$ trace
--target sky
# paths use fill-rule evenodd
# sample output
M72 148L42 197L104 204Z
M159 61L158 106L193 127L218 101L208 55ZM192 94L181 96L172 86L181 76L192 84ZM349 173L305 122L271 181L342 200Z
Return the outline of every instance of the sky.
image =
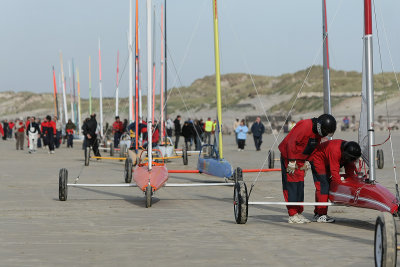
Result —
M0 91L12 91L53 92L52 67L54 65L59 88L60 54L62 50L65 75L68 79L68 64L72 59L80 74L81 96L87 99L89 88L89 55L91 60L92 95L99 97L98 40L101 39L103 96L115 97L116 85L117 50L120 54L120 96L128 96L128 44L129 0L79 0L62 1L58 0L2 0L0 12ZM268 0L218 0L221 73L248 73L264 75L278 75L294 72L315 64L322 65L322 0L288 0L284 1ZM189 85L195 80L215 73L212 4L212 0L167 0L167 35L168 65L167 80L168 88ZM363 23L363 0L327 0L328 10L329 47L331 68L361 71ZM378 45L374 17L374 70L377 74L381 69L379 50L381 50L383 71L400 71L400 35L398 31L400 2L395 0L381 0L375 2L378 27L380 49ZM143 91L147 88L146 0L139 0L140 41L141 53L141 78ZM157 91L160 87L160 57L161 41L160 8L164 1L153 0L156 17L155 59L157 71L156 77ZM67 93L70 86L67 81Z

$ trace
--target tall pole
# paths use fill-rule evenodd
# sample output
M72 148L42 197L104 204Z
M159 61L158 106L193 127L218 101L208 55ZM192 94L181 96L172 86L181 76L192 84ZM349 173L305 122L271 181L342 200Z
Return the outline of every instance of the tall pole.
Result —
M116 85L116 97L115 102L116 100L116 105L115 116L119 116L118 115L119 106L118 108L119 96L119 51L118 49L117 56L117 68Z
M102 96L102 83L101 66L101 53L100 42L100 38L98 43L99 49L99 88L100 106L100 134L102 138L103 136L103 113Z
M142 94L142 77L142 73L140 65L141 61L140 60L140 53L141 49L140 44L140 29L138 29L138 55L139 59L138 64L138 85L139 105L139 117L142 121L143 119L143 115Z
M161 118L161 143L165 142L164 141L164 87L163 89L164 83L164 71L163 67L164 59L164 31L163 27L164 23L163 18L163 5L161 5L161 66L160 75L161 73L160 90L160 96Z
M324 81L323 79L324 95L324 113L326 114L330 114L332 113L331 108L331 99L330 78L330 70L329 59L328 38L327 16L326 7L326 0L322 0L322 4L323 32L323 75Z
M215 57L215 61L216 83L217 105L217 114L218 118L217 122L218 132L218 146L219 158L222 159L223 157L222 134L222 115L221 94L220 71L219 47L218 21L217 2L217 0L212 0L213 2L214 27L214 37Z
M133 66L132 56L133 50L132 31L132 0L130 0L129 15L129 35L128 33L129 39L128 49L129 51L129 117L129 122L130 124L133 120L133 80L132 76Z
M147 0L147 49L148 69L147 73L148 81L147 105L148 111L147 122L148 144L148 168L150 172L152 168L152 119L151 121L152 115L152 100L150 96L151 96L152 90L152 74L151 76L152 70L152 40L151 31L152 27L151 16L151 0Z
M92 113L92 95L91 78L91 58L89 55L89 115L93 114Z
M366 84L368 104L367 120L368 130L368 136L369 158L369 177L370 181L375 181L375 162L374 155L375 157L374 140L374 97L373 74L373 53L372 30L372 11L371 0L364 0L364 32L365 30L364 36L365 58Z
M164 57L164 98L165 114L165 118L167 118L168 111L167 108L167 11L166 0L164 0L164 52L165 50Z
M135 148L136 152L138 150L139 136L139 129L138 131L139 125L139 41L138 36L139 38L138 31L138 0L136 0L136 4L135 29Z
M77 68L76 72L77 70L77 82L78 98L78 109L77 107L78 111L78 133L81 134L81 105L80 88L80 82L79 71Z
M74 124L75 122L75 118L74 113L73 102L74 102L73 98L73 94L72 89L73 91L72 73L71 61L68 61L69 71L69 79L70 95L70 99L71 115L71 119Z
M53 76L54 92L54 110L55 108L54 112L55 116L57 116L58 119L60 119L59 116L58 107L57 90L56 78L55 73L54 66L52 66Z
M74 59L72 59L72 74L73 80L72 78L73 84L73 102L74 112L75 122L79 123L78 122L77 113L76 95L75 84L76 86L75 73Z
M153 34L152 52L153 58L152 57L153 62L153 66L152 79L153 77L152 86L153 84L152 93L152 120L153 124L155 122L154 118L155 110L155 82L156 78L155 59L155 24L156 26L155 19L155 7L153 7L153 30L152 28Z
M62 122L64 118L63 111L63 105L60 105L59 108L60 115L59 117ZM61 72L59 72L59 88L62 88L63 87Z

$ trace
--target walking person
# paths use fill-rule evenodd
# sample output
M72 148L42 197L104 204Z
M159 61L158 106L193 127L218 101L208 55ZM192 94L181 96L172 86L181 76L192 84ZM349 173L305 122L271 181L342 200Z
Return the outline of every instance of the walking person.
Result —
M179 114L174 121L175 135L175 149L179 148L178 147L179 139L181 135L181 125L180 123L181 117Z
M42 122L42 132L49 148L49 154L54 154L55 152L54 150L55 146L54 141L55 143L56 131L56 123L53 121L52 120L50 115L48 115L46 116L46 120L43 124Z
M173 121L168 117L170 116L167 116L166 125L166 132L168 137L172 137L172 133L174 125Z
M193 126L189 121L185 121L184 126L182 128L182 135L184 136L185 146L187 150L191 150L191 141L193 137Z
M69 119L67 124L66 125L65 129L67 137L67 148L73 148L73 140L74 132L76 128L76 125Z
M87 146L91 146L96 157L101 157L98 147L98 143L97 136L96 131L97 133L97 125L96 114L92 114L89 120L85 122L83 126L82 127L83 132L85 136Z
M265 128L262 122L261 123L261 118L259 115L256 119L256 120L251 127L251 131L253 135L256 151L260 151L261 149L262 140L262 136L265 131Z
M204 143L209 144L211 143L211 137L213 130L213 122L209 116L208 118L204 125Z
M195 142L195 149L196 151L200 151L201 149L202 143L203 129L199 120L195 120L195 124L194 126L195 132L194 130Z
M239 123L239 118L236 118L233 124L233 131L235 134L235 140L237 145L238 143L238 133L236 131L237 127L242 123L240 121Z
M8 125L8 129L7 138L10 139L12 138L13 129L15 125L15 123L11 120Z
M3 131L4 133L2 138L4 139L2 140L6 140L8 136L9 128L9 124L7 120L7 119L3 121Z
M237 141L238 147L238 151L243 151L244 149L246 138L247 138L248 128L245 124L245 121L243 120L241 120L239 126L237 127L236 128L235 132L237 137L238 143Z
M114 148L118 148L121 136L122 135L124 130L123 128L123 124L120 120L120 117L118 116L115 117L115 121L113 124L112 128L112 132L114 135Z
M55 143L55 148L59 148L61 143L62 133L63 124L62 123L58 118L57 116L54 116L54 121L56 125L56 135L54 143Z
M25 125L22 118L21 118L16 122L15 126L16 144L16 150L24 150L24 141L25 137L24 135L25 129Z
M37 149L37 144L40 137L40 129L39 124L36 123L35 118L36 117L30 117L30 123L28 124L26 134L28 138L29 142L29 153L36 153Z

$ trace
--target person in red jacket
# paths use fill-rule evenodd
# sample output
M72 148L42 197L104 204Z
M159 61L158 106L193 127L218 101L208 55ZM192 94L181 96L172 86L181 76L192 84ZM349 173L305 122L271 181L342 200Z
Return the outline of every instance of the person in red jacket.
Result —
M123 128L123 124L120 120L120 118L121 117L117 116L115 118L116 121L113 123L112 130L112 131L114 135L114 148L118 148L119 142L122 134L124 130Z
M334 117L328 114L324 114L316 118L308 119L299 121L283 140L278 147L281 153L281 170L282 176L283 194L286 202L304 202L304 177L308 165L306 162L314 150L320 143L322 137L333 135L336 129L336 121ZM289 216L288 223L306 223L311 221L302 215L303 210L303 206L288 205L287 207Z
M49 152L50 154L54 154L55 153L54 148L54 138L56 134L56 126L55 122L51 120L51 116L47 114L46 119L42 124L42 133L46 142L49 147Z
M328 202L330 183L337 184L341 184L342 181L339 172L341 167L345 168L346 177L353 177L357 176L355 162L361 155L361 149L358 143L351 141L347 142L343 140L337 139L338 140L333 140L322 143L313 153L310 158L310 163L316 190L315 193L315 198L317 202ZM334 219L327 215L328 207L326 206L315 206L313 221L324 223L330 223L335 221Z

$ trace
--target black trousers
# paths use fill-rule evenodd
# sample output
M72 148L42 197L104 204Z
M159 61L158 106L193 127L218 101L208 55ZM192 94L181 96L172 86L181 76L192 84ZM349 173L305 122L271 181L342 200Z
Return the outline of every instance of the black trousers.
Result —
M256 149L259 150L260 150L260 149L262 142L262 136L253 136Z
M244 139L238 139L238 148L240 149L244 149L245 143L246 140Z
M88 146L91 146L95 156L99 157L101 156L98 148L98 144L97 135L93 135L91 139L87 139L87 137L85 137L87 140L87 142L86 142Z

